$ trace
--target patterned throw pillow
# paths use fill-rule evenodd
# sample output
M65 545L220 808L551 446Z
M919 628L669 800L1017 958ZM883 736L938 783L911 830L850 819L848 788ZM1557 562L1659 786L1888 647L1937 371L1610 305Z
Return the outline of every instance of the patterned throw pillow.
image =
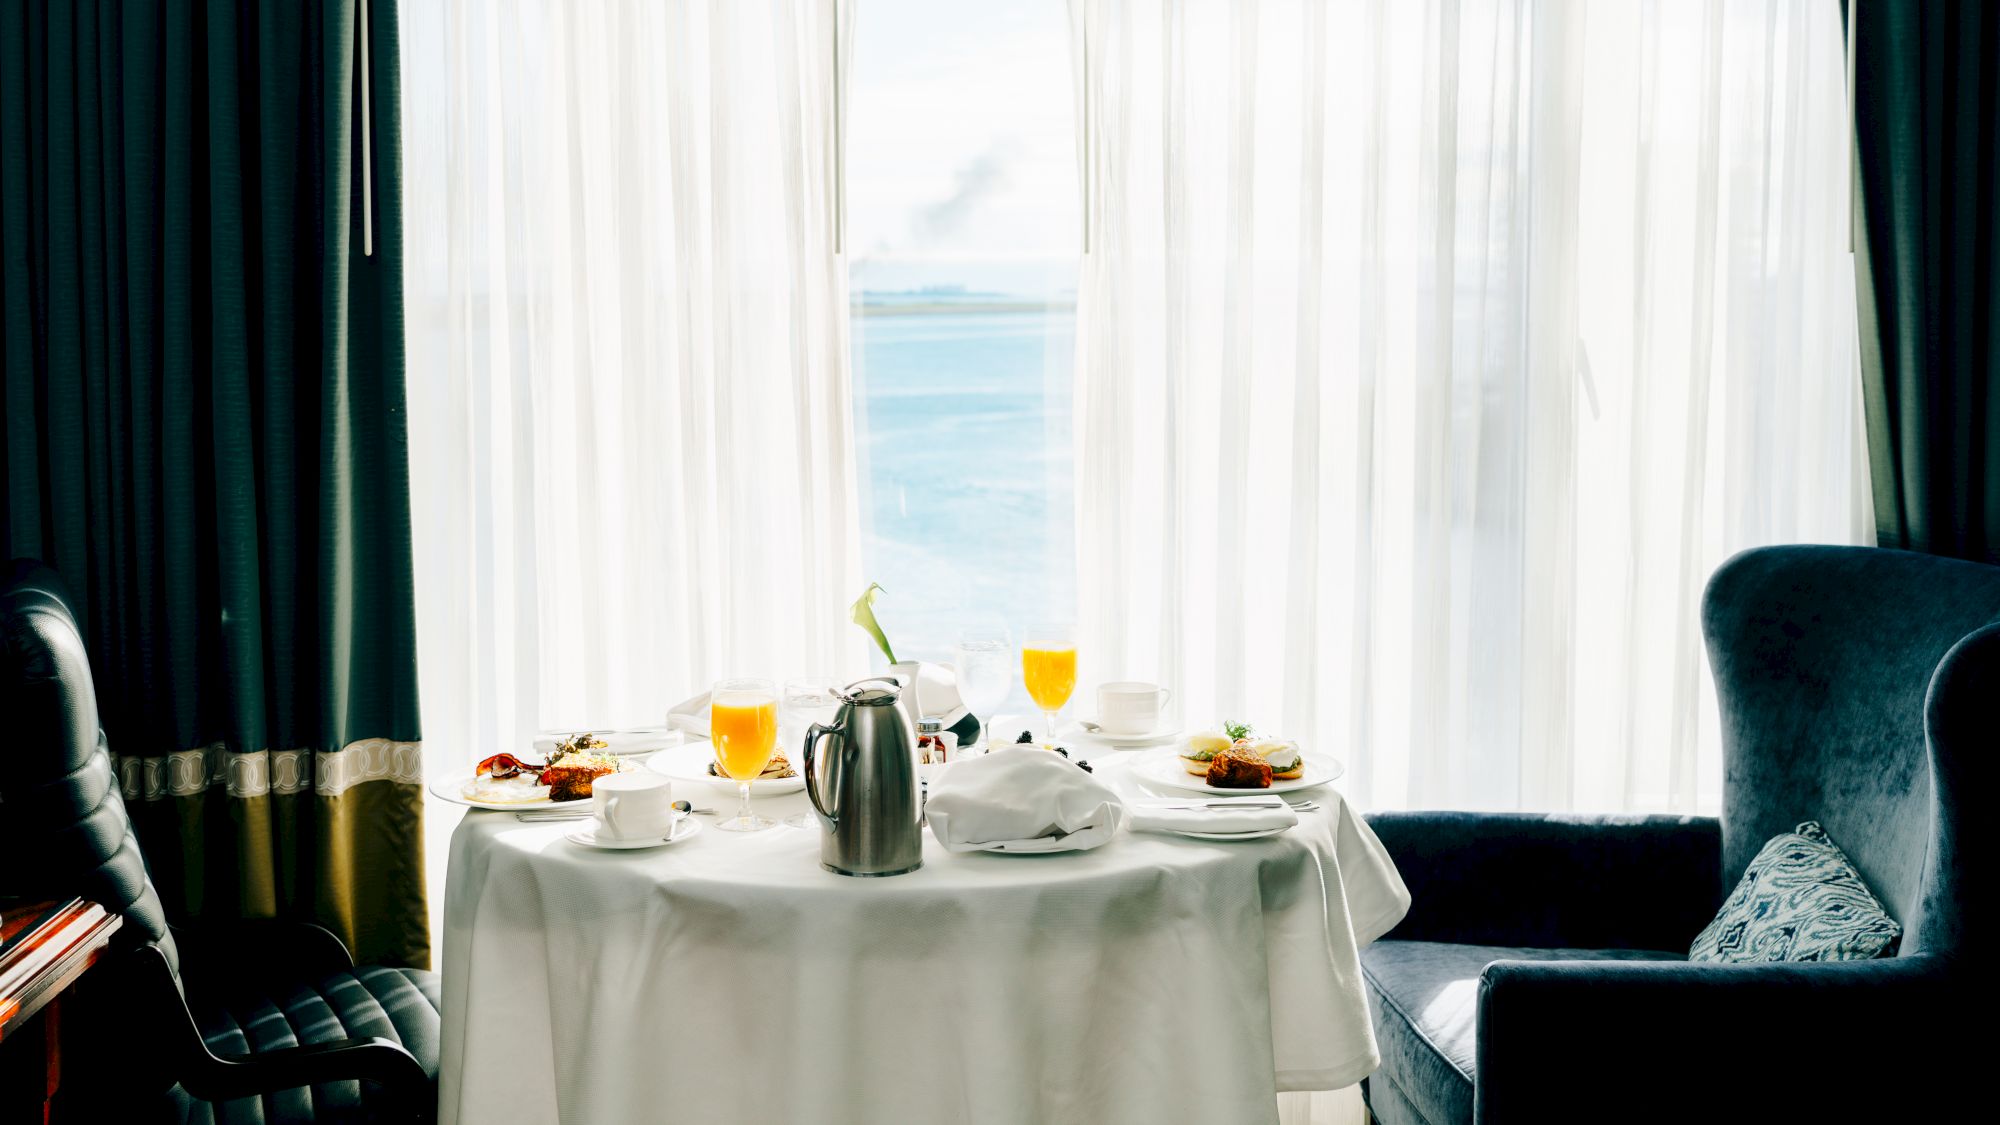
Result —
M1688 958L1692 961L1741 962L1797 962L1871 959L1883 953L1901 934L1901 926L1888 915L1845 855L1831 840L1818 822L1809 821L1768 841L1748 866L1743 877L1710 925L1695 939Z

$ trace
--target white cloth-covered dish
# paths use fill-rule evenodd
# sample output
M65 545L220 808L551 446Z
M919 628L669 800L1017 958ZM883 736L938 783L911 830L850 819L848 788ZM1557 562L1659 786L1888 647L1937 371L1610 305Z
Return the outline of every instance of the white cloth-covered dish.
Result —
M888 879L849 879L820 870L817 831L707 832L667 849L615 852L586 849L562 839L571 824L523 824L506 812L471 812L453 837L443 936L444 1012L440 1105L442 1125L621 1125L670 1121L1021 1125L1085 1121L1107 1125L1247 1125L1275 1122L1277 1090L1328 1090L1354 1083L1378 1064L1358 952L1402 917L1409 896L1380 843L1330 788L1294 829L1264 840L1223 843L1124 831L1103 848L1038 857L949 852L928 837L921 870ZM1092 760L1099 778L1127 797L1140 796L1117 753ZM802 794L757 800L766 817L806 810Z
M1085 850L1109 843L1125 817L1121 799L1113 790L1067 758L1048 750L1006 748L951 764L933 781L925 811L933 836L950 851L1044 852Z

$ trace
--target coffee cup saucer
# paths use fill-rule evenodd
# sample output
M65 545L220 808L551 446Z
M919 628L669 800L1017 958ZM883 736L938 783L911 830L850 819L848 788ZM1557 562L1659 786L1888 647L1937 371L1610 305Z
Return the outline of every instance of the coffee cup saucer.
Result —
M1087 722L1094 724L1098 721L1095 716L1085 716L1064 724L1058 729L1056 740L1060 742L1066 739L1091 739L1117 746L1139 746L1166 741L1183 733L1183 727L1163 719L1158 727L1152 731L1137 733L1113 733L1101 730L1091 731L1083 724Z
M653 848L680 842L700 833L703 823L695 817L680 815L675 820L669 835L662 837L618 838L600 835L597 830L598 826L594 818L565 833L566 839L583 846L607 850L632 850Z

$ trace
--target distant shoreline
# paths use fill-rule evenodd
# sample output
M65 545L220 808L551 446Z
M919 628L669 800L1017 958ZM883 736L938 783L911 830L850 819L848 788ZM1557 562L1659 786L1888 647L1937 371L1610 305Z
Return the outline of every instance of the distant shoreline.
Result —
M1075 303L1070 301L919 301L888 303L852 302L851 309L854 314L865 317L908 315L972 315L1022 313L1075 312Z

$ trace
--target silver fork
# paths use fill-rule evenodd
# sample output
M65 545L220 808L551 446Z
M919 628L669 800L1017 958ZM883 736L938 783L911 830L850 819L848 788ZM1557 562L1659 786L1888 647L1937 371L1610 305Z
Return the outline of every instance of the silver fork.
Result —
M1289 807L1296 811L1317 811L1321 806L1311 799L1297 803L1272 801L1266 802L1224 801L1148 806L1155 809L1178 810L1220 810L1248 808L1253 809L1273 809L1281 807Z

